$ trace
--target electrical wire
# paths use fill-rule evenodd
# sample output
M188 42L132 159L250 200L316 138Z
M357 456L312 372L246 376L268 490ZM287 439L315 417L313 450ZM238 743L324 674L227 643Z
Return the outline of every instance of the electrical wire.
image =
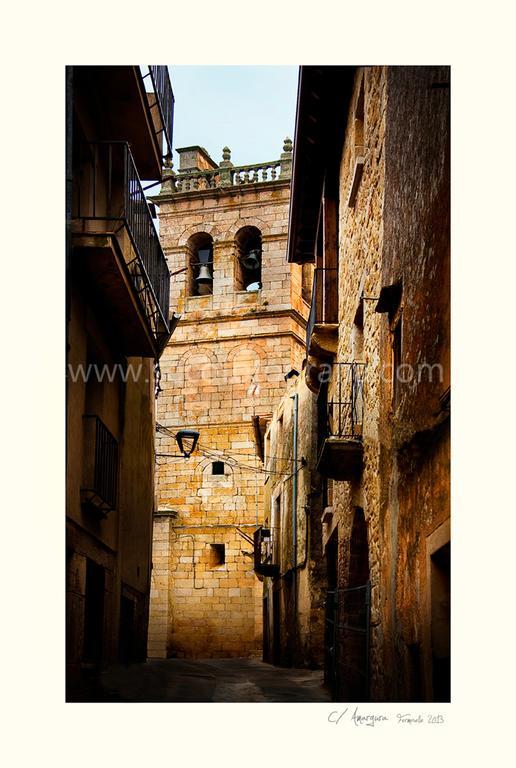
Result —
M269 459L273 459L276 461L282 461L294 464L295 460L289 458L271 455L268 455L267 458ZM246 453L247 454L231 451L231 456L245 457L249 458L253 458L254 454ZM216 451L222 451L222 449L211 449L204 445L199 443L199 446L204 449Z
M211 460L224 458L231 467L241 470L255 472L258 476L259 474L268 475L278 475L284 477L286 481L299 472L306 464L300 458L300 465L296 471L286 476L284 471L268 470L264 468L254 467L250 465L238 463L234 460L228 460L228 457L208 452L201 451L201 455L205 458ZM185 457L181 454L176 454L156 453L156 459L180 459L185 460ZM159 466L163 466L164 462L159 464Z
M240 462L232 455L224 453L221 449L213 449L198 443L197 448L204 457L210 460L219 459L224 459L226 463L230 466L241 470L254 472L257 476L260 474L268 476L270 475L285 476L285 471L269 469L250 465ZM156 430L172 438L175 438L175 434L171 432L168 428L158 423L156 426ZM284 479L287 480L291 478L301 470L306 465L306 461L302 457L299 467ZM164 458L184 458L182 454L168 454L158 453L155 457ZM235 455L246 456L252 459L252 454L237 454ZM271 459L281 460L283 459L271 456Z
M168 428L158 423L156 426L156 431L164 434L175 440L176 435ZM294 464L295 460L290 458L273 455L270 455L266 458L285 462ZM232 451L230 455L232 457L237 456L251 458L254 456L248 453L240 453ZM201 449L211 451L219 451L223 453L222 449L212 449L199 442L197 446Z
M285 476L285 472L250 466L252 465L242 464L233 460L233 462L226 461L232 467L249 471L255 472L256 474ZM292 473L284 479L289 479L299 472L306 464L301 458L300 462L300 466ZM211 454L206 452L202 454L207 458L211 459L216 458L228 458L217 454Z

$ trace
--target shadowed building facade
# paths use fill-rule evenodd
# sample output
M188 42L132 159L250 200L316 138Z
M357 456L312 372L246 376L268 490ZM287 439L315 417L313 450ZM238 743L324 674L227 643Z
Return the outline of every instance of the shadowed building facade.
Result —
M313 283L303 371L290 396L298 395L298 459L305 458L295 491L293 478L273 482L262 519L271 532L260 553L268 610L264 643L266 656L279 663L318 661L323 647L326 681L338 701L448 701L450 696L450 417L449 68L426 67L300 67L289 225L288 261L313 269ZM295 416L288 398L275 410L265 440L272 456L291 451Z
M76 688L110 662L145 660L150 584L152 517L154 498L154 367L173 329L169 315L170 275L140 180L161 178L163 152L171 152L173 108L173 94L166 66L67 67L67 296L66 336L67 348L66 493L67 677L69 695L76 696Z

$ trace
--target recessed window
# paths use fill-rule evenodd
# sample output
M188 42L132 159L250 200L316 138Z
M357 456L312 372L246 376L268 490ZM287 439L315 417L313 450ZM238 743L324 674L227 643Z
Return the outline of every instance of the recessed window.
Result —
M225 473L225 467L224 462L220 461L216 461L212 463L212 475L224 475Z
M361 361L363 357L364 339L363 334L364 330L363 319L363 300L360 300L355 316L351 335L352 349L352 354L355 361Z
M209 559L209 567L214 568L225 564L225 544L210 544Z

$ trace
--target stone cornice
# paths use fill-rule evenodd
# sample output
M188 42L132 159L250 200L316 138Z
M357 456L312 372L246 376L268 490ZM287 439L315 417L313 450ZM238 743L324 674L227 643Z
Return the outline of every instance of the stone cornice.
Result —
M244 321L258 319L270 319L280 317L290 317L306 330L307 321L295 308L289 308L291 309L265 310L249 313L249 312L244 315L226 314L215 316L212 309L210 315L206 317L194 319L182 318L180 322L181 326L207 324L213 324L221 322Z
M251 192L269 191L277 189L290 188L290 179L279 179L274 181L258 182L255 184L235 185L224 187L218 187L201 190L197 190L182 192L176 192L161 194L149 197L154 202L159 206L162 202L175 202L188 200L201 199L212 197L218 198L223 197L233 197L239 194L245 195Z
M232 432L235 425L249 427L249 431L253 432L253 424L252 419L235 419L227 423L222 423L218 420L207 422L202 424L203 429L207 431L210 427L217 430L223 434L227 432ZM176 418L163 416L157 421L168 429L170 429L182 423L187 428L193 428L199 426L197 421L191 422L185 422L183 418ZM164 442L167 440L175 441L174 437L157 433L156 438ZM273 415L273 411L269 410L264 413L257 413L260 417L270 419ZM228 453L228 449L215 448L212 450ZM192 456L193 458L202 456L197 449ZM161 390L165 392L168 390ZM244 449L237 449L240 451Z
M292 337L304 347L306 341L293 330L286 331L275 331L259 333L235 335L230 336L218 337L193 338L177 339L174 334L167 344L167 347L174 347L186 345L191 346L196 346L215 343L220 345L226 342L249 340L250 342L256 339L265 338L269 338Z

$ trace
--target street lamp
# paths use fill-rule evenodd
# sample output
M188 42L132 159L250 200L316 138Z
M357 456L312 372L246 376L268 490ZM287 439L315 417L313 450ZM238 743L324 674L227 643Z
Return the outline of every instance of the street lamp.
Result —
M183 430L179 430L176 434L176 440L180 451L185 458L189 458L195 449L199 438L199 432L193 430L185 429Z

